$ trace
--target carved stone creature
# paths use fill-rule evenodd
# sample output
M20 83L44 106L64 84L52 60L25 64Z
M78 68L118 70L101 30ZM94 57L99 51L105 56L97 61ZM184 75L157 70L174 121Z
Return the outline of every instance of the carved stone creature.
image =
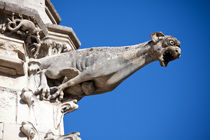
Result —
M22 124L21 128L20 128L23 134L27 136L28 140L40 140L40 138L38 132L34 126L31 122L22 122Z
M20 20L19 18L15 19L14 14L13 12L12 18L7 20L9 21L7 27L10 31L14 32L23 31L28 34L38 34L40 30L39 30L33 22L27 19L23 19L22 15L21 17L20 15Z
M27 19L23 19L22 15L19 15L20 18L16 18L15 20L15 15L13 12L11 20L8 17L8 20L7 29L12 32L25 37L25 42L28 47L27 49L30 57L38 58L37 57L40 49L41 43L39 33L41 31L35 24L35 23Z
M120 47L102 47L83 49L69 52L57 55L51 56L37 60L40 66L41 70L41 83L40 87L37 92L41 92L42 96L48 97L49 99L53 99L59 97L59 101L63 99L64 94L73 94L75 93L65 92L77 85L82 91L84 91L85 87L89 88L91 92L80 92L85 95L74 95L79 96L92 95L107 92L112 90L118 86L122 81L138 70L151 62L158 60L161 66L167 66L168 63L173 60L180 57L181 53L180 42L174 37L166 35L160 32L156 32L151 34L152 40L144 43L130 46ZM57 79L65 77L63 82L59 86L52 88L51 91L55 91L51 96L49 87L47 83L47 78L53 79ZM83 85L85 82L86 86Z

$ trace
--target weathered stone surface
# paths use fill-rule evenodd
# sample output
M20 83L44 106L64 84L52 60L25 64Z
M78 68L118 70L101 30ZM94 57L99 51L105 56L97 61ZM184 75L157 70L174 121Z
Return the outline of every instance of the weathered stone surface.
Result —
M43 140L47 133L51 131L55 139L64 139L68 138L74 140L79 136L77 134L72 134L63 137L64 132L63 121L64 114L74 111L78 108L77 100L69 100L62 103L58 102L52 102L40 100L39 96L34 95L34 91L39 88L40 82L40 78L39 74L37 75L37 66L28 64L29 58L35 58L56 55L77 49L80 45L80 43L74 32L71 28L55 25L49 25L52 24L58 24L61 20L55 9L49 0L0 0L0 77L0 140L15 140L19 139L24 140L28 139L31 140ZM44 25L48 22L48 26Z
M41 83L40 87L37 92L42 92L40 96L45 97L52 99L59 98L57 99L62 100L64 96L64 93L68 95L75 96L79 99L84 96L98 94L110 91L117 87L122 81L136 71L148 64L154 61L159 61L161 66L166 66L171 61L179 58L181 54L180 43L177 39L171 36L166 36L159 32L151 34L152 40L144 43L131 46L119 47L105 47L91 48L74 51L67 52L62 54L44 58L37 60L31 60L39 64L40 68L40 75ZM51 91L46 79L60 79L60 84L57 85L51 88ZM71 88L69 92L64 92L70 88L75 87L81 89L80 92L73 93Z
M77 50L81 44L74 32L72 28L57 25L61 20L55 9L49 0L0 0L0 94L0 140L64 140L68 139L73 140L81 140L79 132L74 132L64 136L63 119L65 114L75 111L78 107L77 103L83 96L93 95L107 92L115 88L125 79L139 69L154 61L159 61L161 66L166 66L171 61L179 58L181 54L180 43L177 39L171 36L166 36L162 33L158 32L151 34L151 41L135 45L122 47L101 47Z
M11 76L6 74L0 73L0 83L1 87L5 87L17 90L21 90L26 87L27 79L25 76Z
M0 122L9 123L15 123L16 121L17 113L16 115L17 107L17 96L15 91L6 89L7 88L1 88L0 86Z
M22 40L12 39L4 36L0 36L0 72L2 72L11 75L24 75L24 64L25 58L24 53L25 55L24 46L24 42L20 41Z
M24 136L21 132L20 134L20 129L21 125L19 124L8 123L4 123L3 139L4 140L27 140L26 136L25 138Z

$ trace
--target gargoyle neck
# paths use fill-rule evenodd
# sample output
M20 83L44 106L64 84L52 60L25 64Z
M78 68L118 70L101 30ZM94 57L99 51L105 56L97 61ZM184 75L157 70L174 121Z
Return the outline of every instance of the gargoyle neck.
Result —
M139 60L143 60L146 62L144 63L149 63L153 61L157 60L157 56L152 46L153 46L153 43L150 41L147 42L135 45L133 51L132 49L132 54L130 51L129 53L133 55L130 55L131 62L132 61Z
M157 57L152 46L153 45L151 41L149 41L147 42L133 46L135 47L133 51L132 49L132 53L129 54L132 54L129 59L130 63L132 63L134 65L135 69L135 71L139 69L152 62L157 60Z

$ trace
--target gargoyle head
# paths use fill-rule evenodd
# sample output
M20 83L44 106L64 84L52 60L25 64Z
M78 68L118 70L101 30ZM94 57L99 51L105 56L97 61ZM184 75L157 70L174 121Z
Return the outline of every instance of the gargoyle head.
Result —
M160 61L160 65L166 67L169 62L178 58L181 56L180 41L176 39L177 38L170 36L162 34L164 33L158 32L154 32L156 33L152 33L151 36L152 39L154 52L157 54L158 58L156 58Z

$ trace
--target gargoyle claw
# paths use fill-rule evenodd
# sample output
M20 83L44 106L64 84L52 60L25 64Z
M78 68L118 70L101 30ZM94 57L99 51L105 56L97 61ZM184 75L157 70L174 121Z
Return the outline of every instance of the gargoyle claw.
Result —
M52 91L57 91L51 95L50 96L50 100L58 99L59 101L63 100L64 94L63 90L61 88L57 87L53 87L49 89Z
M47 86L40 86L37 90L36 92L35 90L35 95L36 95L40 94L40 98L41 100L45 99L46 100L50 100L48 99L50 95L50 88Z

